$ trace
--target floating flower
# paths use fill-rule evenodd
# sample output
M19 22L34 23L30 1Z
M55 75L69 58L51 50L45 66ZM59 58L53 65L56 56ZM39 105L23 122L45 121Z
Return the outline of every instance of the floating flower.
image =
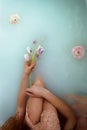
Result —
M13 24L17 24L20 20L20 16L18 14L14 14L10 16L10 23Z
M85 50L83 46L76 46L72 49L72 53L74 57L78 59L82 59L85 55Z
M28 54L24 54L24 57L27 62L28 60L29 62L30 58Z

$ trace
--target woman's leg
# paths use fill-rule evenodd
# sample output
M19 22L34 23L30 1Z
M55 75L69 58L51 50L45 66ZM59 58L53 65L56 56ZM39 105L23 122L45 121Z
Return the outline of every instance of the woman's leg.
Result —
M33 125L34 125L39 122L42 111L43 103L43 98L29 97L27 104L26 110L31 121L32 121ZM36 81L34 83L35 87L40 86L38 87L43 87L43 83L40 79L36 79Z
M50 103L46 100L44 100L43 109L43 111L52 111L56 113L57 114L58 114L56 108Z
M45 100L44 101L43 108L43 112L41 116L41 120L42 128L49 130L60 130L60 123L58 118L58 114L56 109L52 104Z

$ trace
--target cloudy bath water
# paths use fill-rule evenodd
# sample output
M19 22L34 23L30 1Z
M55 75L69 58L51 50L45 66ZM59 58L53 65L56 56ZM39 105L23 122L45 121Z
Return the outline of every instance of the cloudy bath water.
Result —
M69 93L73 93L80 94L84 96L87 94L87 0L43 0L45 1L39 0L21 0L0 0L0 125L10 116L15 112L18 92L21 80L22 73L23 71L24 55L26 52L26 47L31 45L33 40L38 40L44 38L45 40L43 44L44 50L45 50L41 57L39 58L37 67L34 73L35 77L38 75L42 76L47 88L54 92L57 96L58 95L62 97ZM83 57L79 59L74 57L72 51L76 46L81 46L85 51L85 56L80 49L79 54L76 50L74 55L78 54Z

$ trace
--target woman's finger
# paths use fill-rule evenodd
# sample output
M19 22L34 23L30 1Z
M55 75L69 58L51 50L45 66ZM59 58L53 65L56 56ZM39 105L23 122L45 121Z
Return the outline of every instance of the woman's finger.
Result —
M28 113L26 113L26 115L25 119L27 123L27 124L29 127L33 127L33 124L28 115Z
M24 91L27 92L32 92L31 88L28 88Z
M34 69L36 64L34 63L29 66L30 70Z
M31 58L30 60L25 62L25 66L29 66L31 63Z
M29 92L24 92L29 96L35 97L34 96L33 94Z
M26 114L25 119L28 120L28 113L26 111Z
M26 110L26 114L25 119L28 126L32 128L33 126L33 124L31 120L27 111Z

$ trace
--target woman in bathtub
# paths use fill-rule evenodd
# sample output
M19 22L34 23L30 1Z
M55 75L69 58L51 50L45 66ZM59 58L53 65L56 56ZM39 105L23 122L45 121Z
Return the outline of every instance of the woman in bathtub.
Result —
M1 130L61 130L60 123L58 116L58 110L66 119L66 123L64 127L64 130L73 130L75 126L76 122L76 119L74 114L71 108L62 100L58 97L57 97L44 87L44 85L41 79L36 79L36 80L33 85L29 88L27 88L27 81L29 76L31 72L35 67L35 63L31 64L30 61L25 63L24 72L22 77L22 81L21 84L18 98L18 102L17 106L16 113L13 117L9 118L3 125L1 128Z

